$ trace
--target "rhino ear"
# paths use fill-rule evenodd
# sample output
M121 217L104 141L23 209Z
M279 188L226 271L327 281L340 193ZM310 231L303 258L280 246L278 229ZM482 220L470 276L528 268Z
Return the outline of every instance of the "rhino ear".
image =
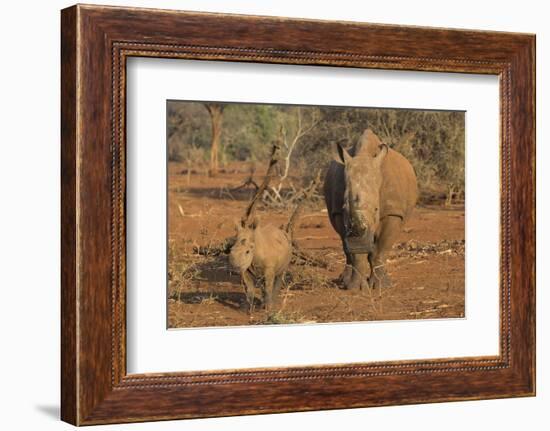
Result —
M333 157L336 162L341 164L345 164L349 162L352 158L352 157L348 152L342 145L340 142L339 142L334 145Z
M380 144L378 153L374 156L374 160L377 165L380 167L388 152L388 146L385 144Z

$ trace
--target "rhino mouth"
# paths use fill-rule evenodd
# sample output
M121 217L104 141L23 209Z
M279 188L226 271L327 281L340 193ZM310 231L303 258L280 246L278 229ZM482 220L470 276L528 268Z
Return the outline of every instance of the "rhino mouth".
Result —
M346 246L349 252L354 253L372 253L374 246L374 238L372 234L368 233L360 236L347 236L345 239Z
M357 214L353 215L348 211L344 211L344 228L345 236L344 240L348 251L352 253L372 253L374 246L374 235L372 229L370 229L364 219Z

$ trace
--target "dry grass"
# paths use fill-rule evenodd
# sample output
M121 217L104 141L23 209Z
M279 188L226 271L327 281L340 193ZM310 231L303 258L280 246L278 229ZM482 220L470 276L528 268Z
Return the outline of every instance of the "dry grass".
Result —
M464 317L464 242L461 238L463 215L458 210L442 211L432 208L421 208L415 213L416 217L407 226L389 257L386 267L395 286L390 289L354 291L342 290L339 278L345 259L340 243L326 219L325 211L317 210L304 213L296 235L295 252L281 291L278 304L270 314L261 305L261 279L256 284L256 302L254 311L250 313L244 290L238 274L230 268L227 254L232 246L233 224L242 212L242 199L236 201L209 196L217 190L209 185L215 180L207 179L203 186L208 197L198 203L194 189L178 195L172 207L168 263L169 282L168 289L168 323L170 327L195 327L273 324L293 324L458 317ZM284 225L288 217L288 211L269 210L269 215L264 211L259 218L275 225ZM216 188L226 180L217 178Z
M174 299L179 299L183 291L190 289L195 279L196 279L200 272L196 265L199 260L192 255L180 252L178 250L173 240L168 240L168 297Z
M300 265L291 265L287 277L288 289L293 290L304 290L304 291L323 288L332 288L336 287L335 280L333 280L331 276L324 272L318 267L307 263Z

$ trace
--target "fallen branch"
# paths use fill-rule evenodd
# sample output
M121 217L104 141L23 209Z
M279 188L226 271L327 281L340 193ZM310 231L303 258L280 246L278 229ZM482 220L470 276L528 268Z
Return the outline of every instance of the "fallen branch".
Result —
M251 185L256 189L254 190L258 190L259 188L258 184L253 180L252 173L242 184L234 188L230 189L233 193L234 192L247 187Z
M236 237L231 237L226 239L222 242L216 245L200 246L193 246L193 252L200 255L207 256L218 256L222 254L228 254L230 251L236 240Z
M293 254L291 262L295 265L303 266L304 265L319 267L326 269L330 266L328 262L315 256L312 254L298 247L294 241L293 243Z

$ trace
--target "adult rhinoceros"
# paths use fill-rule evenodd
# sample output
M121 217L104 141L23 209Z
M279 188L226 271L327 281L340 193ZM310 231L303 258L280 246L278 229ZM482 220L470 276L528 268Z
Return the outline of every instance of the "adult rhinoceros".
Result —
M342 275L344 287L348 289L371 287L385 287L391 284L384 267L387 253L391 248L402 228L403 224L411 214L417 199L417 184L415 172L411 164L403 155L383 144L375 133L367 129L349 153L339 144L336 148L335 159L331 162L325 179L324 190L325 199L331 223L341 238L346 259L346 266Z

